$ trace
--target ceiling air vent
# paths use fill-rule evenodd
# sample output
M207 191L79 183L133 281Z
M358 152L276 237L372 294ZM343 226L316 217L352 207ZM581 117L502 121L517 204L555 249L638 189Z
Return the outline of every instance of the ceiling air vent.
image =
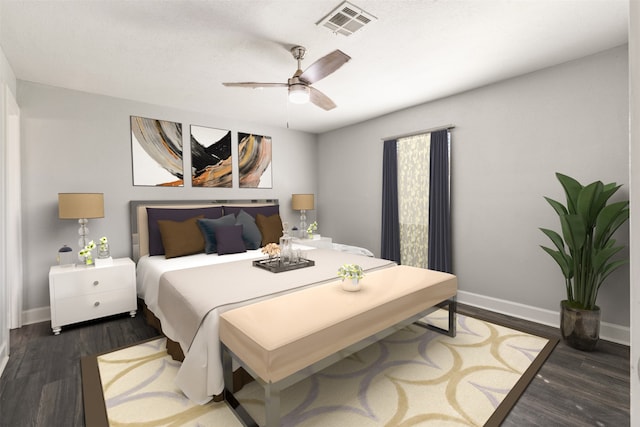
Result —
M349 36L371 22L377 19L377 18L358 7L346 1L345 1L316 24L325 27L335 33Z

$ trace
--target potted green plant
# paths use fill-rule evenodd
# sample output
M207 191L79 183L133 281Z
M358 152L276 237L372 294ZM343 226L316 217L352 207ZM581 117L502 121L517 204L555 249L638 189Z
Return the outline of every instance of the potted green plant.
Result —
M540 229L553 242L555 249L541 246L559 265L565 280L567 299L561 302L561 331L563 339L571 346L583 350L593 350L599 338L600 310L596 303L599 290L606 278L614 271L628 261L612 259L622 248L612 237L616 230L629 219L629 201L623 201L608 203L609 199L621 186L615 183L603 184L600 180L584 186L571 177L556 172L557 178L563 187L566 198L566 206L550 198L544 197L559 216L561 228L561 234L545 228Z
M364 273L362 267L356 264L343 264L338 270L338 275L342 280L342 286L344 290L351 291L356 291L360 290L360 280L364 277Z

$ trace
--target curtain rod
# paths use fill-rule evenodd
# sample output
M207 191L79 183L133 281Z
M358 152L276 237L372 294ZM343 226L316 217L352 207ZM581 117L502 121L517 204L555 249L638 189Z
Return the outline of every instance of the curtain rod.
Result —
M435 131L447 129L447 130L455 128L455 125L450 124L448 125L440 126L414 132L400 135L391 136L383 138L382 137L382 141L390 140L408 137L433 132Z

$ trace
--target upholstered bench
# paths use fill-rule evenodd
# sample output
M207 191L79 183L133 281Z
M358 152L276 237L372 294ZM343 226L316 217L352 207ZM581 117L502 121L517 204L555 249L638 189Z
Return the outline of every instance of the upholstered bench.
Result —
M450 274L408 266L395 266L369 273L362 280L362 290L357 292L345 292L337 281L277 297L223 313L220 317L219 333L222 346L225 381L225 396L232 407L246 417L232 394L232 357L265 388L266 427L278 426L280 418L280 391L304 378L425 316L438 304L449 304L449 334L454 334L455 298L457 291L457 278Z

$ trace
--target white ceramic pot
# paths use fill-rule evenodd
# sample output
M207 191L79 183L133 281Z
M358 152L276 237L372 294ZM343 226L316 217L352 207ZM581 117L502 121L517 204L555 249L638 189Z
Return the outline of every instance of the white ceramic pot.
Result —
M351 278L353 279L343 279L341 283L344 290L353 292L354 291L358 291L361 289L361 285L359 279L355 278Z

